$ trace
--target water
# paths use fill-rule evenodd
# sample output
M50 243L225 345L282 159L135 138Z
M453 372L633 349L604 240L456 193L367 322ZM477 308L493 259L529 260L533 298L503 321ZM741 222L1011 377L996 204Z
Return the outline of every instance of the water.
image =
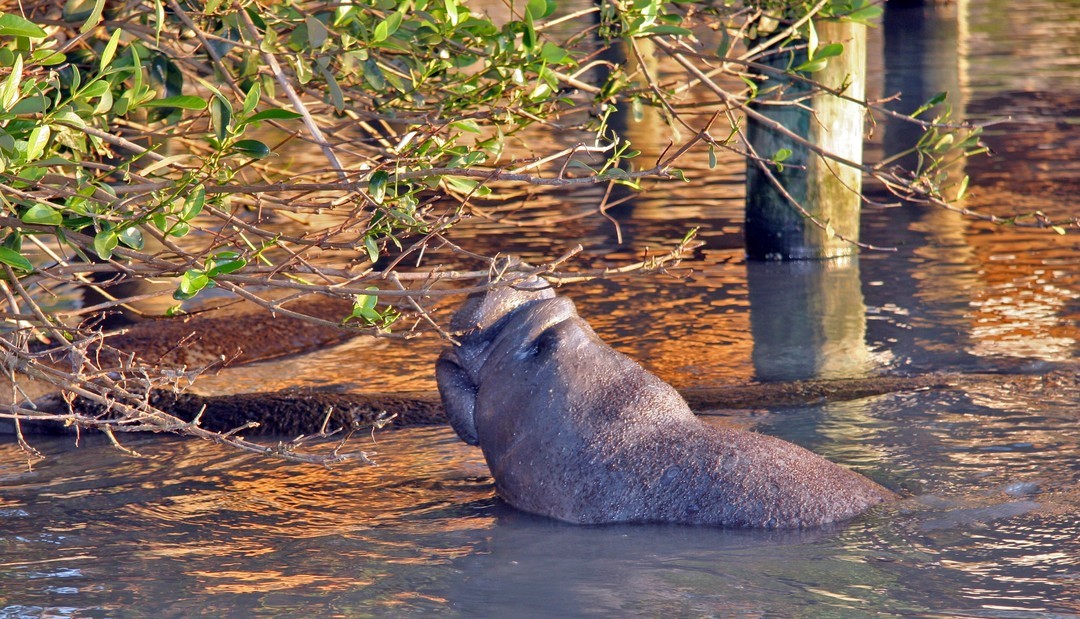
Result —
M8 486L0 510L3 521L0 607L10 616L490 616L860 616L949 615L1001 617L1080 613L1080 499L1075 486L1080 438L1072 418L1076 399L1036 406L1013 395L1010 405L996 405L995 393L926 392L768 413L755 418L760 430L805 443L817 451L920 496L844 526L801 532L767 532L669 526L578 527L520 514L498 502L478 450L465 448L447 428L414 428L378 437L379 467L301 468L188 441L147 437L127 442L148 457L128 458L99 439L72 450L70 440L35 441L50 458L28 473L13 445L2 448L0 483Z
M960 389L902 393L796 408L714 412L710 422L751 428L799 443L905 493L909 499L842 526L805 532L760 532L665 526L574 527L518 513L497 501L480 452L460 442L448 428L413 428L357 439L357 447L378 453L379 466L301 467L162 436L120 437L145 457L128 457L97 437L32 440L49 457L31 468L15 443L0 443L0 617L373 616L507 616L1054 617L1080 615L1080 393L1074 375L1080 331L1080 254L1076 236L997 227L937 210L866 208L864 239L899 249L828 267L746 264L741 251L741 179L736 161L709 171L700 157L685 164L694 183L656 183L644 196L614 213L620 229L600 217L498 234L485 240L528 257L550 256L566 248L548 238L557 231L588 247L581 264L604 265L659 250L694 225L707 245L670 277L585 283L565 288L602 337L677 386L721 385L768 379L865 376L881 371L1022 372L1048 376L1048 380L1003 378ZM918 102L945 88L957 94L957 110L970 117L1013 116L986 136L999 155L970 163L970 208L1001 215L1021 210L1074 215L1080 179L1080 69L1076 3L1036 1L1020 9L987 0L970 4L960 20L901 15L871 49L872 93L902 89ZM431 389L436 340L401 343L360 339L309 355L227 370L199 386L210 393L296 386L360 390ZM529 219L595 208L601 196L589 191L559 197L518 214ZM868 145L868 158L896 151L904 132L886 124ZM912 55L912 36L939 42L932 54ZM943 56L959 39L966 54L960 63ZM640 131L639 145L651 147L656 132Z

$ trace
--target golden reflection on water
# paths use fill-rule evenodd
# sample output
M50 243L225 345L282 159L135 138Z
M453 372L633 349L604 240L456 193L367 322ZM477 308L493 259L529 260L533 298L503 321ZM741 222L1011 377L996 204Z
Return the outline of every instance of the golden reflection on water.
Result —
M298 589L312 590L327 593L361 587L372 584L373 580L360 580L349 578L331 578L315 575L287 574L274 570L255 572L220 570L212 571L193 571L188 574L205 582L205 593L209 595L251 593L260 593Z

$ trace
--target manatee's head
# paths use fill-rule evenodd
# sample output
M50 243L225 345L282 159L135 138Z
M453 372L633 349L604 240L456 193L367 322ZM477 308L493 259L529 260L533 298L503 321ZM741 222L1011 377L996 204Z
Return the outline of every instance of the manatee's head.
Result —
M462 334L464 340L468 340L489 331L502 319L519 307L532 301L551 298L556 296L550 284L535 275L523 281L507 286L471 295L453 317L450 326L454 331Z
M511 320L516 311L529 304L556 296L550 285L539 277L531 276L521 282L471 295L451 320L451 328L458 333L459 344L443 351L436 365L437 382L451 425L465 442L476 445L478 441L474 416L480 371L504 325Z

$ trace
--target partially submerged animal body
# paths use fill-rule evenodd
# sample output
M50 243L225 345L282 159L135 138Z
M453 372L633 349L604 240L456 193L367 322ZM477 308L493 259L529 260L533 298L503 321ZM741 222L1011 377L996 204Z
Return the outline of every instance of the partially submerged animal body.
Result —
M436 368L439 390L452 425L464 442L481 446L501 497L518 509L575 523L655 522L773 528L809 527L844 520L896 495L866 478L786 441L752 432L711 427L700 421L673 388L600 340L567 298L557 296L544 281L533 278L514 288L502 288L469 298L451 325L464 333L459 344L443 351Z

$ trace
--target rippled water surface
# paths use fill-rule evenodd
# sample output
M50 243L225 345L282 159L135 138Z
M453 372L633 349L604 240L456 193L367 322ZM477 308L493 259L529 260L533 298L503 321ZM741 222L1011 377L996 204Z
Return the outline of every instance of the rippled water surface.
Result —
M997 227L941 210L866 207L864 240L898 250L829 265L749 265L742 256L742 175L737 161L721 161L715 170L688 159L689 184L661 183L613 214L620 226L597 216L557 226L568 247L579 240L587 247L582 264L606 264L665 246L698 225L705 247L672 278L588 283L565 288L603 338L680 387L817 377L860 377L882 371L1000 373L967 388L903 393L785 409L714 411L710 422L748 427L801 444L904 493L908 499L841 527L803 532L762 532L664 526L575 527L517 513L498 502L479 450L463 445L448 428L413 428L357 439L358 447L377 452L378 468L353 464L329 470L286 464L198 443L154 436L124 439L144 457L127 456L98 437L32 440L49 457L31 468L16 443L0 443L0 617L387 616L1062 617L1080 615L1080 397L1074 376L1080 332L1080 247L1075 236ZM979 119L1009 116L986 135L997 156L968 163L973 180L966 207L998 215L1038 211L1059 216L1077 213L1080 178L1080 9L1075 2L1045 0L1023 4L983 0L955 3L938 15L892 10L871 46L871 94L910 93L899 105L910 109L942 89L951 91L958 115ZM356 340L309 355L226 370L199 386L209 392L255 391L297 386L368 391L433 389L432 362L441 343ZM565 249L548 240L552 229L495 231L504 250L542 258ZM601 197L590 189L518 213L523 218L595 209ZM903 149L904 128L883 122L866 147L871 160ZM638 146L659 149L658 130L630 125Z

